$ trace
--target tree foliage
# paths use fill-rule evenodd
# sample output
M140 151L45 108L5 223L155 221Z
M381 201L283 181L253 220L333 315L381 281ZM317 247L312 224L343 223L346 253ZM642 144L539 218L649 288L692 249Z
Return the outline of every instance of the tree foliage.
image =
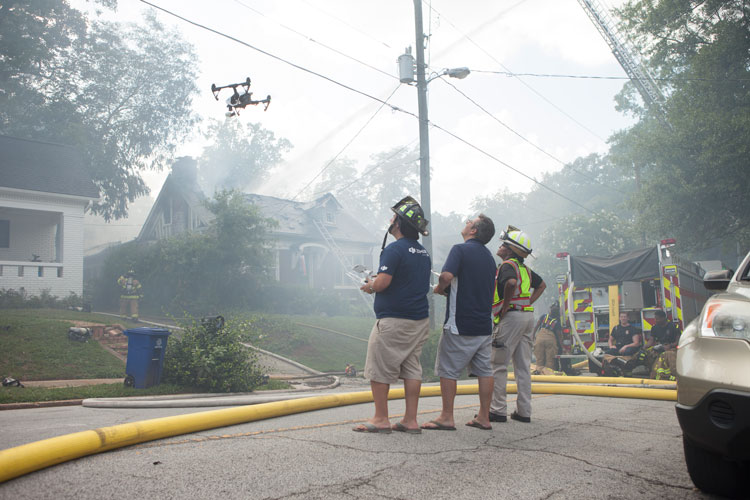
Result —
M166 29L151 13L142 26L89 20L65 1L39 0L39 1L3 2L0 6L0 115L0 133L66 144L76 147L82 152L92 178L101 190L101 199L92 209L107 219L126 217L128 203L149 191L140 174L144 169L160 168L171 155L175 146L190 130L194 122L191 106L192 96L197 92L194 50L177 32ZM117 2L106 0L99 3L111 8Z
M199 160L199 173L201 184L209 189L237 189L253 191L268 177L270 169L281 162L283 153L290 150L292 146L288 140L275 137L274 133L257 124L251 123L244 124L236 119L230 119L223 122L213 121L206 136L211 142L204 150Z
M549 283L554 283L554 277L564 271L564 266L555 257L557 253L566 251L575 255L611 255L637 247L639 243L628 205L628 201L634 189L633 170L616 167L608 156L593 154L576 160L558 171L545 174L540 182L569 198L579 201L590 210L585 211L537 184L529 193L518 193L504 189L492 196L476 198L472 204L473 211L485 213L493 219L498 233L511 224L525 231L531 238L534 257L529 260L529 265ZM497 243L496 239L490 246L494 253Z
M621 11L622 25L644 50L656 75L669 80L665 108L667 124L645 117L630 129L617 134L612 139L613 158L622 165L637 165L642 170L642 189L634 199L639 222L648 232L659 237L676 237L683 246L697 250L723 242L733 247L736 242L747 248L750 243L750 178L746 173L750 149L750 3L739 0L713 0L676 2L645 0L630 0Z
M132 266L143 287L143 298L141 302L146 311L161 308L167 311L185 310L200 314L236 307L246 307L258 298L272 262L269 231L277 222L261 216L258 209L247 202L242 194L236 191L221 191L206 203L214 216L207 230L201 233L190 232L149 245L141 245L136 242L124 245L110 254L103 272L94 286L98 301L110 296L110 302L116 299L115 279Z
M416 148L405 148L401 147L372 155L370 164L366 166L362 174L357 169L353 161L345 159L337 160L324 171L321 181L315 186L315 194L321 195L327 192L333 192L344 207L354 213L363 225L373 231L384 229L392 214L389 208L407 194L419 199L419 156Z

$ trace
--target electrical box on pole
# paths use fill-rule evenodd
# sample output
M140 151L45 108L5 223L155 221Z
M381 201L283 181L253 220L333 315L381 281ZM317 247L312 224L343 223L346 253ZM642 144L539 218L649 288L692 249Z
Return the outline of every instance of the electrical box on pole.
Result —
M411 53L411 47L407 47L405 53L398 57L399 79L401 83L413 84L415 80L415 60Z

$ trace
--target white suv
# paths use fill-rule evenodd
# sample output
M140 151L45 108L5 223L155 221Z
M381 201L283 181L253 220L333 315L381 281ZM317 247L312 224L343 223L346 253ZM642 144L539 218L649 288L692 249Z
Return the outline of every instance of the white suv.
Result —
M733 276L730 271L708 272L704 278L706 289L722 291L709 298L700 315L686 327L679 342L677 356L677 416L683 432L684 453L688 471L695 485L706 492L740 498L750 498L750 252Z

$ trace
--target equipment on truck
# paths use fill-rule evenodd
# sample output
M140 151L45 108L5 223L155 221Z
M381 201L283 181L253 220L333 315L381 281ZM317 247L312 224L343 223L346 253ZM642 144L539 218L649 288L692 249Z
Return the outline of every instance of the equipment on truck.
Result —
M606 347L611 329L616 323L620 312L629 312L633 321L646 336L655 323L656 310L666 311L668 321L674 322L682 332L686 324L698 315L709 294L702 285L703 269L698 265L680 258L670 250L676 243L674 239L664 239L656 246L623 253L609 257L573 256L566 252L558 253L556 257L567 260L567 273L558 277L558 293L563 331L563 350L573 354L576 347L587 356L592 364L601 369L601 362L592 354L597 347ZM575 341L575 347L570 341L566 342L566 335L570 335Z

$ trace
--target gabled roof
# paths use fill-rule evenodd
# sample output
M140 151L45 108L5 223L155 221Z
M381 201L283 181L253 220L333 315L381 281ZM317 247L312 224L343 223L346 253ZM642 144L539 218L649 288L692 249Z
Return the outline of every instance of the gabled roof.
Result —
M280 224L272 231L275 233L305 236L316 240L322 237L312 221L316 219L321 221L335 240L369 243L376 244L375 238L355 219L347 213L335 197L330 192L310 202L299 202L270 196L255 194L245 194L245 199L259 208L263 216L269 218L274 218ZM335 224L325 224L325 209L335 207Z
M244 198L259 209L263 217L275 219L279 225L272 230L273 234L323 241L323 237L316 226L314 220L322 222L334 240L376 245L377 241L356 219L349 215L332 194L328 193L310 202L300 202L264 195L244 193ZM197 182L195 173L190 165L193 160L188 158L181 158L173 167L173 171L167 178L137 239L144 239L150 232L153 225L157 223L157 214L160 208L160 200L167 194L181 196L199 218L207 223L215 217L204 205L206 197ZM336 220L332 223L326 219L328 210Z
M0 135L0 187L78 196L94 199L99 198L99 190L90 178L81 156L77 150L68 146Z

